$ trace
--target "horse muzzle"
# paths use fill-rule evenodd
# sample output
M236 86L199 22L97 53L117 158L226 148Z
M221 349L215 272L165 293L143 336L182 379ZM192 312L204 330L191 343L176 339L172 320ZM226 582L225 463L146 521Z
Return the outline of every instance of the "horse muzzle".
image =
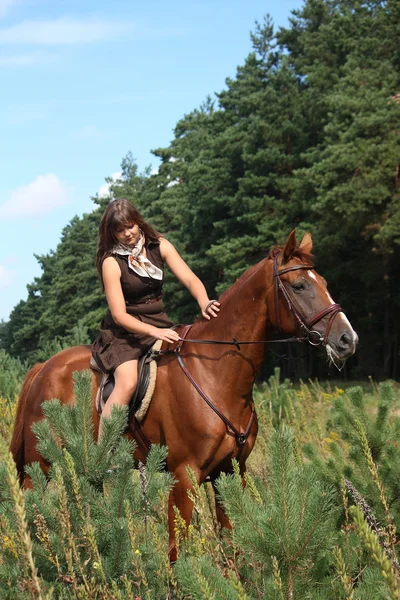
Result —
M358 340L358 334L351 328L346 328L340 332L337 336L330 336L326 345L326 349L329 357L338 358L336 359L344 360L350 357L355 353Z

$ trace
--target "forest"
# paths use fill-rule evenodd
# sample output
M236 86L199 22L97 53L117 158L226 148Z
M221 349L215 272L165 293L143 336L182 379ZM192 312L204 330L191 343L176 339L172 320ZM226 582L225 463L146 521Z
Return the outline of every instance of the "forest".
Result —
M160 161L158 172L152 175L150 168L140 173L131 152L122 159L120 180L111 182L109 198L93 197L94 211L72 219L64 228L57 248L37 257L43 273L28 285L27 296L13 308L9 320L0 324L1 361L21 361L25 368L64 347L93 340L106 307L94 263L98 223L109 199L123 196L132 201L152 224L174 243L192 268L205 283L211 298L227 288L246 268L262 259L272 246L283 241L292 230L312 233L318 271L327 279L332 297L341 304L360 338L358 351L346 366L345 378L399 378L400 240L400 3L396 0L307 0L301 9L292 13L289 26L275 30L269 16L256 23L251 36L252 50L220 93L210 97L176 124L170 146L152 151ZM165 287L165 302L171 318L178 323L191 322L196 316L196 308L181 285L168 276ZM282 362L283 373L293 378L328 376L327 366L312 353L303 349L299 360ZM262 374L271 374L275 362L271 357ZM292 358L297 351L284 349Z

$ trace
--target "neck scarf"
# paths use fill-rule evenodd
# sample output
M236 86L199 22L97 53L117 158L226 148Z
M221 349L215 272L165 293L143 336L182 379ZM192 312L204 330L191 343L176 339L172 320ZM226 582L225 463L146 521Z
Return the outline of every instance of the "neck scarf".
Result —
M161 280L163 276L162 270L156 266L143 254L143 250L145 242L145 236L143 231L139 229L139 238L137 242L134 246L130 246L120 243L115 246L112 250L113 254L117 254L123 256L128 256L128 266L137 274L143 277L149 277L155 279Z

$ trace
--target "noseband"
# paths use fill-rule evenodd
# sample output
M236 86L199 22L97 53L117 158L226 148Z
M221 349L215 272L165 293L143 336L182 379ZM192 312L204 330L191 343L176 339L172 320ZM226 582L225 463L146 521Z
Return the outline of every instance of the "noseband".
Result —
M335 303L319 312L310 319L306 320L296 307L290 295L281 279L281 275L292 271L301 270L312 270L316 267L312 265L297 265L285 268L279 270L278 259L280 252L273 256L273 271L274 281L275 307L276 323L279 331L282 331L279 307L279 292L281 292L287 303L289 309L296 319L300 327L304 332L309 343L314 346L326 345L333 322L337 314L344 311L339 304ZM312 327L328 315L330 315L324 337Z

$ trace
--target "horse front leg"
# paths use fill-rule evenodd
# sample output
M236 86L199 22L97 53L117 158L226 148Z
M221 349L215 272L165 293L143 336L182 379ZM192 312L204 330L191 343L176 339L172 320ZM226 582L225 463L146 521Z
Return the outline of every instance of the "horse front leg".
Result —
M215 498L215 507L217 520L220 526L220 529L224 528L232 531L232 525L226 513L223 505L218 496L218 492L216 488L215 479L213 479L212 482ZM246 484L245 480L246 466L244 463L240 465L240 472L243 488ZM232 473L232 470L228 471Z
M193 491L193 487L186 470L187 464L182 469L173 471L173 475L177 481L169 495L168 510L169 544L168 556L171 563L175 562L177 559L176 534L176 521L175 506L186 525L187 529L190 524L193 508L193 504L188 495L188 490Z

